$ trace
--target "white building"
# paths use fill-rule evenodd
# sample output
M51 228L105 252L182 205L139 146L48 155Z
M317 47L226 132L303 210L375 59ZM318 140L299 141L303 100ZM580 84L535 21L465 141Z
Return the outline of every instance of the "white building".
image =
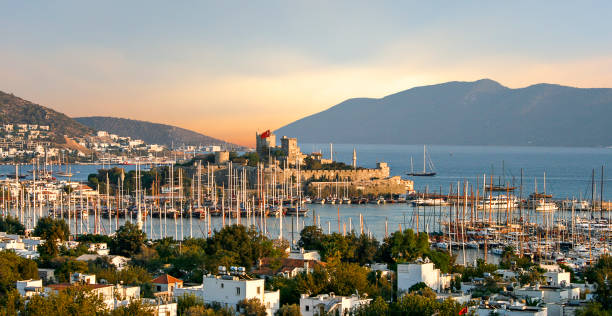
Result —
M26 297L28 298L34 295L38 295L42 293L43 293L43 285L42 280L28 280L16 281L16 287L19 293L22 297Z
M88 251L90 252L94 252L99 255L106 256L104 255L109 255L109 250L107 244L108 243L90 243L88 246Z
M86 261L84 262L94 261L99 258L107 258L107 259L117 270L121 270L123 269L127 266L130 259L122 256L114 255L106 256L95 254L84 254L76 258L77 261Z
M546 282L547 285L552 286L569 286L571 282L570 279L571 275L570 272L566 272L562 270L557 270L559 271L553 271L545 272L544 275Z
M319 253L315 250L305 250L301 247L299 251L290 251L288 255L288 258L292 259L307 260L312 260L321 261L321 258Z
M350 315L352 311L361 306L370 304L372 299L361 299L356 295L348 296L336 296L332 293L330 294L322 294L314 297L310 297L306 294L302 294L300 301L300 311L302 316L327 315Z
M450 286L451 276L442 274L440 270L435 268L435 265L426 258L425 260L418 259L416 263L406 264L398 264L397 269L398 291L402 292L406 292L414 285L422 282L435 291L442 291Z
M78 273L76 273L72 274L70 278L70 284L80 283L83 284L96 284L96 276L92 274L92 275L85 274L76 272Z
M186 294L192 294L203 299L206 304L218 303L223 307L232 308L238 312L238 305L240 301L256 298L265 306L267 315L272 316L279 308L280 291L265 291L264 287L265 283L265 279L244 279L237 275L230 275L224 274L219 276L209 275L204 277L202 286L182 288L174 288L174 295L176 297Z
M204 149L208 152L217 152L221 151L221 147L216 145L210 145L212 146L208 146Z
M580 297L580 288L576 287L549 287L539 286L537 285L533 287L527 287L517 288L514 290L514 294L519 297L529 298L533 300L539 300L545 303L553 303L566 302L570 300L578 300Z

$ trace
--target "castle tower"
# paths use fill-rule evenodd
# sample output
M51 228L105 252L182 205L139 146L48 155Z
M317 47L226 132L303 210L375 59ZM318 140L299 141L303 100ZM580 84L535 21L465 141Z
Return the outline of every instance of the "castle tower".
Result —
M357 165L356 164L357 159L356 155L356 151L354 147L353 152L352 161L352 165L353 169L356 169Z

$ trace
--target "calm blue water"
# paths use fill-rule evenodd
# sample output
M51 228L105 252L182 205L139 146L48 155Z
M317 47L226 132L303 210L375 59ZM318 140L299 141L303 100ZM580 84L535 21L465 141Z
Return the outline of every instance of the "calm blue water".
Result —
M553 198L568 198L581 196L591 198L591 172L595 168L596 193L600 192L601 165L604 165L604 200L612 200L612 189L605 190L612 176L612 169L607 169L612 163L612 149L608 148L512 147L460 146L427 146L427 150L438 174L434 177L414 177L416 191L424 191L428 185L430 191L437 191L442 187L443 192L448 192L449 184L465 180L472 184L476 184L476 177L482 187L482 178L485 173L489 183L491 174L494 174L494 182L508 182L518 187L520 183L521 167L523 171L523 191L525 196L534 191L537 178L538 192L544 191L544 174L546 174L546 192L553 194ZM413 157L415 171L422 171L423 145L363 145L333 144L334 159L350 164L354 147L357 153L357 165L374 168L378 161L387 162L391 168L391 174L409 178L405 173L410 170L410 158ZM325 158L329 158L330 148L329 144L302 144L301 149L305 152L321 150Z
M505 181L518 185L520 180L520 168L524 169L524 195L533 192L536 177L540 193L543 189L543 176L546 172L547 192L558 198L586 196L590 199L591 193L591 169L596 168L597 193L599 191L601 165L608 166L612 164L612 149L602 148L565 148L509 147L447 146L427 146L438 175L434 177L415 178L415 189L422 191L426 189L438 191L441 185L444 193L448 192L449 184L465 180L474 185L478 176L482 186L482 175L486 173L488 178L493 171L496 183L499 176L505 177ZM363 216L365 224L364 230L382 240L385 235L385 222L388 222L388 233L404 228L416 228L414 220L416 209L408 204L388 204L386 205L309 205L311 211L307 217L299 220L300 228L313 223L315 213L323 231L338 232L338 208L340 208L340 232L344 231L344 224L349 232L351 223L354 230L359 232L359 217ZM384 161L390 164L392 175L403 175L410 170L410 156L414 159L415 169L422 168L422 146L398 145L360 145L334 144L335 160L351 163L353 147L357 150L357 165L374 168L377 161ZM155 218L146 223L145 233L154 238L160 238L160 223L167 236L206 236L207 227L206 221L197 219L185 219L177 221L175 234L175 222L169 217L166 224ZM437 231L441 211L431 208L420 208L420 218L419 231ZM84 181L89 173L93 173L102 166L86 165L72 165L73 179ZM329 155L329 144L301 144L302 151L309 152L320 149L327 159ZM271 217L267 221L268 236L275 238L279 235L279 219ZM612 200L612 189L607 190L612 172L606 168L605 177L604 200ZM283 223L283 237L290 240L292 219L285 217ZM221 229L222 223L221 218L212 218L211 225L212 230ZM0 166L0 174L14 173L14 166ZM93 231L93 218L88 225L84 222L85 230ZM102 219L104 230L109 232L108 219ZM555 217L568 217L568 212L556 212ZM449 211L445 206L442 210L443 218ZM22 166L22 170L30 170L31 166ZM536 215L531 220L541 221ZM502 176L502 160L504 164L504 172ZM123 166L130 170L135 166ZM123 223L125 219L119 219L119 225ZM115 223L109 231L115 231ZM297 226L294 226L297 240ZM74 221L71 226L74 232ZM586 213L578 216L586 217Z

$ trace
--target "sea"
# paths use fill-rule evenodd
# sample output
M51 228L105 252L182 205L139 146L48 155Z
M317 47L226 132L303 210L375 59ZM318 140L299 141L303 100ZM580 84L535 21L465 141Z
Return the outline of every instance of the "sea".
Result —
M427 146L427 168L438 173L433 177L410 177L405 174L411 170L423 171L423 145L343 144L300 144L301 150L307 152L320 151L325 159L330 157L332 148L334 160L351 164L354 149L359 167L375 168L378 162L386 162L390 167L391 175L414 180L414 190L421 192L440 192L447 194L452 183L456 191L457 183L473 185L477 183L482 186L483 177L489 182L492 174L495 184L508 184L518 187L514 194L526 196L533 192L545 192L553 195L553 199L591 199L593 183L595 187L595 198L599 199L603 189L603 201L612 200L612 189L608 189L612 173L612 148L546 147L478 146ZM284 217L282 224L282 237L295 242L299 237L299 229L316 222L324 232L341 232L353 230L360 234L362 222L364 232L382 240L388 234L399 229L415 228L415 213L420 215L419 230L431 232L439 230L438 219L449 212L448 207L415 208L408 203L377 205L372 204L352 205L308 205L309 211L308 216L298 218ZM208 236L208 222L198 219L160 220L155 218L145 224L145 232L154 239L166 236L181 238ZM88 174L96 172L103 165L72 165L73 180L86 181ZM278 218L270 217L265 224L267 235L272 238L279 238L281 222ZM219 218L212 218L210 233L221 228L223 221ZM0 174L15 174L14 166L1 165ZM110 224L103 219L103 229L108 232L116 229L116 223ZM93 232L93 223L84 223L82 230ZM255 218L252 223L258 230L263 230L261 221ZM469 260L482 256L482 252L469 254ZM25 165L20 167L20 173L27 172L32 166ZM568 217L567 212L559 211L555 216ZM129 171L135 166L123 166Z

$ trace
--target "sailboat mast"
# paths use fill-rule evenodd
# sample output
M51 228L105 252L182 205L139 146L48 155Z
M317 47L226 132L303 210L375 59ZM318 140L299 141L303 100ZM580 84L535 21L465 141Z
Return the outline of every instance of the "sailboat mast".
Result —
M423 156L423 174L427 173L426 172L426 145L424 145Z

